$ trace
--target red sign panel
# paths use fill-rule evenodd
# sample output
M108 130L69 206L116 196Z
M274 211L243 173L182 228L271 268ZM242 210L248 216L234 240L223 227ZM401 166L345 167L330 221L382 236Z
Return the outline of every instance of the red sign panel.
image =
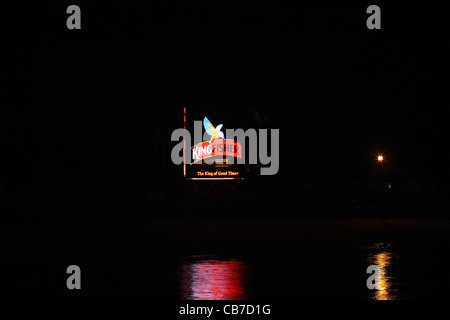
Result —
M238 158L240 159L242 157L241 152L242 151L240 143L236 141L227 139L223 139L219 140L215 140L211 142L207 141L198 144L192 147L191 157L192 155L192 163L195 163L204 159L214 157L229 157L227 156Z

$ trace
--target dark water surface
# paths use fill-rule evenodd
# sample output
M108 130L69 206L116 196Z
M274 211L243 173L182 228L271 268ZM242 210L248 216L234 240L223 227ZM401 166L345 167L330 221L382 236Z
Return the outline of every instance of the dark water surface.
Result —
M193 300L262 299L268 298L283 299L353 299L376 300L433 299L446 299L450 297L445 287L450 283L443 273L439 271L446 262L441 257L432 255L433 248L420 248L421 252L410 252L416 250L405 250L391 243L381 242L362 246L353 251L327 250L298 252L294 255L273 255L239 259L216 256L190 256L181 265L179 293L181 299ZM380 268L379 289L369 290L366 285L367 279L371 274L365 272L368 265L376 265Z
M450 282L447 275L447 257L450 251L449 220L353 220L309 221L287 220L260 221L256 220L219 220L133 221L112 223L94 222L87 226L84 221L56 229L45 225L11 226L2 229L1 238L3 244L2 263L3 285L2 296L13 297L71 298L76 297L98 298L115 297L198 300L285 299L348 299L371 300L424 299L448 299ZM66 267L72 264L79 265L82 271L82 290L75 292L66 289ZM378 265L380 272L380 288L371 290L367 286L369 265Z

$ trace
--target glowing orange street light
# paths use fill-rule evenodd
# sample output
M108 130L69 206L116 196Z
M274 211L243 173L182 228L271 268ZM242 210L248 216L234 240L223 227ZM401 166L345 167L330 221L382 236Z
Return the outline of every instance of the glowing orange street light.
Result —
M380 162L382 162L384 159L382 155L378 155L377 160Z

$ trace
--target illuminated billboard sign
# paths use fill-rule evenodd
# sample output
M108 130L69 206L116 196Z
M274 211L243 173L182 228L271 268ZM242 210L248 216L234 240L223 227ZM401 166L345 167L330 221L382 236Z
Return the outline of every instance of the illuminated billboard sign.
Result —
M173 147L171 153L171 160L176 165L183 164L183 174L186 179L199 180L226 179L242 179L257 175L274 175L278 173L279 167L279 129L254 128L255 124L261 124L257 116L252 117L249 109L217 109L205 108L189 109L189 115L184 107L184 127L175 129L171 135L171 141L179 141ZM253 109L255 116L258 113Z
M237 164L237 160L242 158L242 147L241 142L236 139L226 139L224 132L226 128L220 115L227 112L208 109L201 110L199 109L189 109L189 115L186 115L188 111L184 107L184 127L193 131L194 122L202 123L202 136L194 137L193 146L185 150L184 176L188 179L197 180L225 180L244 179L246 168L245 164Z

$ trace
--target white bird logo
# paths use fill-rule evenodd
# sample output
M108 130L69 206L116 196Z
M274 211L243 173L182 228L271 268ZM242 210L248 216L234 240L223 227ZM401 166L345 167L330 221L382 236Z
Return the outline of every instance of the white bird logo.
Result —
M224 135L221 129L223 125L224 124L220 124L215 128L211 123L205 115L205 117L203 121L204 127L206 131L210 136L211 134L211 138L209 142L210 143L216 139L220 138L224 139Z

